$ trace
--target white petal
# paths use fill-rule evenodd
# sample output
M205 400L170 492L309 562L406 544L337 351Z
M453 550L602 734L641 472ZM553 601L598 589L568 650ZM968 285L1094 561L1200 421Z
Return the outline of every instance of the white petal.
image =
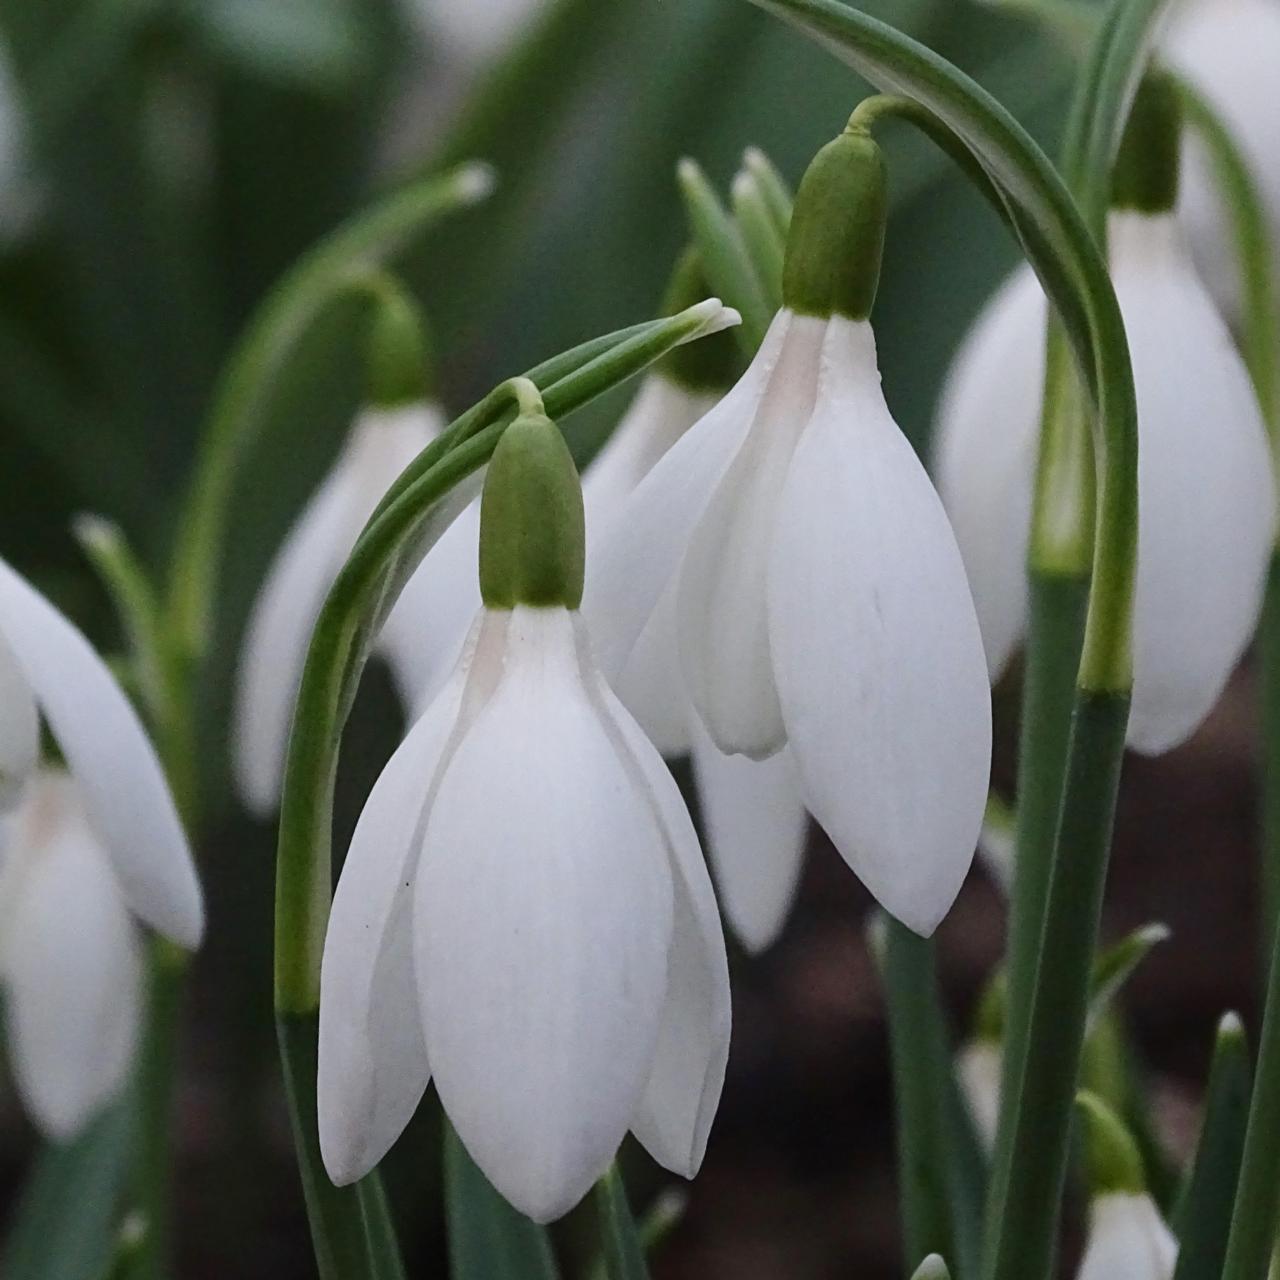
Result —
M59 612L0 559L0 627L30 685L80 789L91 826L107 850L119 886L133 911L158 931L188 949L198 946L203 929L203 904L191 853L158 759L138 717L107 668L81 633Z
M691 728L697 720L685 688L676 635L676 584L672 583L660 600L622 670L612 683L616 693L662 756L671 759L688 754L691 748Z
M981 629L991 680L998 679L1025 634L1027 609L1027 553L1037 457L1047 311L1044 292L1028 266L1014 272L987 303L954 358L939 402L934 439L936 481L962 555Z
M798 888L809 822L790 752L785 750L761 763L719 752L700 726L696 726L693 757L694 769L709 852L721 904L734 933L748 950L756 954L774 943L784 924Z
M265 817L277 808L293 708L311 631L327 592L365 522L391 483L440 429L439 413L428 405L418 405L395 411L367 410L361 415L328 477L303 510L278 552L249 617L238 679L234 715L234 762L237 786L250 809Z
M630 1127L654 1159L669 1169L691 1179L700 1167L722 1088L731 1034L731 1004L727 958L715 895L693 824L675 781L643 731L595 671L584 626L579 628L579 656L586 678L620 755L627 756L665 836L674 882L674 922L667 994L659 1039L645 1093Z
M46 832L23 880L20 898L10 920L6 963L8 1037L14 1074L22 1098L41 1129L54 1139L67 1139L124 1086L137 1037L141 1002L141 950L137 931L113 877L105 854L81 819L66 813L58 815L56 829Z
M412 882L421 845L423 816L438 771L457 735L465 697L499 659L504 626L487 617L474 628L465 655L436 701L414 726L381 773L360 815L335 894L322 959L317 1084L319 1139L326 1170L334 1184L345 1185L364 1175L381 1160L415 1111L431 1074L418 1012L412 961ZM470 681L475 655L480 659L475 681Z
M588 624L599 666L611 682L623 668L655 608L682 563L692 533L751 426L758 403L781 351L792 318L784 311L778 314L748 370L725 398L672 446L620 507L610 530L591 548L582 613Z
M998 1125L1003 1057L999 1043L988 1040L974 1040L962 1047L957 1055L956 1076L975 1129L987 1152L993 1149Z
M1176 8L1163 44L1165 57L1195 84L1220 114L1246 158L1269 213L1273 236L1280 232L1280 115L1277 109L1275 69L1280 60L1280 8L1271 0L1193 0ZM1216 296L1235 309L1240 295L1239 267L1221 193L1209 159L1194 129L1186 129L1179 212L1190 230L1197 263L1204 269Z
M991 751L990 695L981 639L959 553L938 497L883 402L870 327L837 319L829 326L817 409L797 449L779 514L769 582L770 637L788 736L808 807L853 869L887 910L917 932L929 935L949 908L971 863L986 801Z
M797 315L791 319L782 353L757 408L748 437L711 499L692 536L680 576L677 601L677 634L687 690L708 732L722 751L763 759L780 749L787 740L772 672L766 602L769 553L776 514L792 453L813 408L826 321Z
M1095 1198L1090 1207L1090 1223L1085 1253L1076 1280L1166 1280L1170 1280L1176 1266L1177 1242L1150 1197L1144 1194L1110 1193Z
M1139 539L1134 632L1134 687L1128 741L1138 751L1157 754L1184 741L1210 712L1257 626L1275 529L1275 492L1266 433L1243 361L1182 251L1176 224L1170 219L1115 214L1111 221L1113 276L1129 336L1139 411Z
M25 781L35 769L39 754L39 721L34 697L24 674L9 646L0 631L0 813L10 809L18 802Z
M432 1068L443 1105L467 1150L497 1189L517 1208L541 1222L562 1215L585 1193L611 1160L639 1102L652 1066L662 1014L672 933L672 886L663 833L627 762L620 758L579 671L572 619L566 610L518 608L511 619L504 677L445 769L429 815L415 891L415 965Z

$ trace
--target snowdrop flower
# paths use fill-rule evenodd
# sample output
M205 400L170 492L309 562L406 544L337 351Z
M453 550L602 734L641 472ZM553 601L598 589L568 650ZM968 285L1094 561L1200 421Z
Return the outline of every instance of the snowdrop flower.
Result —
M881 155L865 132L854 130L822 149L798 194L788 248L783 307L745 375L721 402L664 455L619 511L615 528L594 553L585 606L606 676L622 674L659 609L673 608L684 684L708 736L721 752L764 761L788 749L804 803L884 907L918 932L930 933L950 906L972 859L986 796L990 754L990 703L980 635L955 540L936 493L884 403L868 316L875 289L885 217Z
M0 977L5 997L6 1036L15 1080L25 1105L43 1132L55 1140L69 1139L106 1102L118 1095L126 1080L138 1034L142 997L141 933L118 881L111 854L94 835L75 784L64 772L41 772L29 785L23 805L5 824L0 891Z
M1273 236L1280 236L1280 95L1274 71L1280 60L1280 4L1275 0L1190 0L1174 10L1162 47L1163 57L1199 89L1220 114L1248 161L1270 215ZM1182 215L1198 262L1218 297L1234 310L1239 296L1239 272L1212 165L1196 137L1191 132L1184 143L1185 175Z
M976 1132L985 1149L991 1151L995 1144L999 1116L1003 1062L1002 1043L997 1039L978 1037L963 1045L956 1056L956 1077Z
M1139 411L1139 537L1134 626L1134 685L1127 743L1137 751L1156 755L1185 741L1212 709L1256 628L1275 530L1275 488L1265 427L1242 359L1191 264L1172 206L1177 164L1159 177L1157 198L1145 199L1134 189L1109 216L1110 263L1130 345ZM1046 302L1029 270L1020 270L996 295L959 351L944 389L937 425L937 476L970 575L992 676L997 678L1026 629L1025 569L1038 436Z
M422 26L428 36L440 38L447 49L472 64L482 63L497 54L530 25L534 17L544 6L543 0L410 0L409 15Z
M103 662L76 628L6 563L0 559L0 794L12 802L37 766L40 718L42 714L74 779L90 828L108 854L119 890L134 916L187 950L198 947L203 929L203 902L189 847L159 762L138 717Z
M690 1177L700 1164L724 1077L730 1017L727 965L714 896L690 820L665 764L598 673L579 608L583 570L583 506L571 459L556 427L538 414L525 414L505 432L488 470L481 515L480 574L483 604L453 675L389 761L360 818L334 900L322 963L317 1108L322 1155L331 1177L342 1185L366 1174L394 1142L432 1078L459 1138L492 1183L520 1210L543 1222L565 1213L604 1171L629 1127L662 1165Z
M1176 1240L1146 1189L1141 1160L1132 1139L1115 1115L1097 1097L1083 1092L1077 1098L1077 1112L1084 1124L1091 1191L1088 1230L1083 1257L1076 1280L1171 1280L1176 1265L1178 1248Z

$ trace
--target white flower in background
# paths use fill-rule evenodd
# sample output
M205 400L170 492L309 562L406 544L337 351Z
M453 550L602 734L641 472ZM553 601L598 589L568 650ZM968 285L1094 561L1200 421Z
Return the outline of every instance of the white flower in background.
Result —
M1129 337L1139 413L1139 537L1134 629L1134 688L1127 742L1139 752L1158 754L1186 740L1212 709L1256 628L1275 528L1275 491L1266 433L1243 360L1193 268L1172 215L1113 212L1109 224L1111 272ZM993 298L959 351L944 389L936 432L939 486L970 575L992 676L998 676L1026 630L1025 568L1039 424L1046 302L1029 269L1021 269Z
M403 1129L432 1077L458 1136L487 1177L518 1209L543 1222L565 1213L604 1171L629 1127L662 1165L691 1177L701 1161L723 1080L731 1024L727 966L715 899L692 825L667 766L597 671L577 607L582 578L582 508L571 460L556 427L537 416L520 419L504 435L485 479L480 562L484 602L456 670L386 766L361 815L334 900L322 965L318 1086L320 1147L331 1178L346 1184L372 1169Z
M1001 1041L989 1038L975 1038L963 1046L957 1054L955 1066L957 1081L968 1109L975 1131L987 1151L994 1149L999 1117L1003 1055Z
M710 741L685 691L678 650L673 593L667 593L612 687L660 752L668 760L691 754L709 852L721 905L735 933L749 950L759 951L776 939L797 888L807 828L807 816L789 753L784 750L764 762L724 754ZM717 404L718 394L693 390L659 371L649 376L603 450L584 475L583 488L588 538L592 546L602 546L633 489L677 440Z
M203 902L189 846L156 754L132 706L81 632L4 562L0 562L0 776L4 795L12 801L38 761L39 715L43 715L75 782L92 832L108 853L119 889L133 913L149 926L188 950L199 945L203 927Z
M1076 1280L1171 1280L1177 1262L1177 1242L1151 1197L1145 1193L1112 1192L1094 1197L1090 1205L1087 1244Z
M55 1139L69 1139L102 1105L118 1095L125 1083L137 1039L143 994L140 932L113 869L112 856L91 830L74 783L62 772L46 771L30 782L24 803L3 827L3 868L0 872L0 978L5 998L6 1039L16 1084L26 1107L43 1132Z
M307 504L284 541L258 595L248 623L239 672L234 716L235 774L241 795L254 813L270 815L278 804L292 713L312 628L326 595L370 515L396 478L444 427L442 416L433 404L421 402L394 408L369 408L361 413L328 477ZM421 609L428 601L412 580L384 625L377 645L389 660L403 699L411 705L430 675L423 663L436 652L424 647ZM429 605L438 611L431 632L455 637L466 619L455 620L457 592L438 582L442 566L460 563L456 548L465 544L465 531L458 521L447 533L431 572L436 580ZM467 568L474 577L474 551Z
M500 52L528 28L536 14L545 7L545 0L409 0L409 15L423 30L429 38L439 39L447 51L473 64L484 62Z
M684 686L708 735L721 752L763 761L788 749L804 803L885 909L919 932L930 933L949 908L970 865L986 799L990 754L990 701L981 638L955 539L933 487L883 401L871 327L866 317L879 261L883 176L879 155L866 135L847 134L820 153L799 189L788 251L786 299L750 368L728 395L670 449L622 505L613 530L594 550L584 606L606 675L620 676L661 607L673 607Z
M1174 10L1160 48L1167 62L1194 83L1219 113L1249 163L1270 216L1273 237L1280 237L1280 90L1275 71L1280 62L1280 4L1275 0L1189 0ZM1212 166L1193 131L1189 131L1184 144L1184 196L1180 213L1188 227L1195 256L1216 295L1234 310L1241 290L1233 240Z

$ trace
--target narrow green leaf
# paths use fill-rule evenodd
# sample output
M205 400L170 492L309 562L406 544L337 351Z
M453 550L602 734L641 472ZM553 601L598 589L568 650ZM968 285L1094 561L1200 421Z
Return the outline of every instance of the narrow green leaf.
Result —
M451 1126L446 1123L444 1141L445 1198L451 1280L555 1280L558 1274L547 1230L516 1211L492 1186L472 1160Z
M786 243L785 231L779 229L767 196L751 172L743 168L736 176L732 185L731 196L734 219L757 278L761 283L767 305L774 313L782 306L782 280Z
M649 1280L643 1245L628 1201L624 1182L615 1161L596 1185L594 1193L606 1271L608 1280Z
M202 653L208 639L232 481L243 453L261 427L277 386L302 335L350 277L382 265L439 218L484 197L492 185L488 169L466 164L395 193L343 225L302 258L262 302L223 371L201 442L201 449L173 557L169 606L173 627L194 654Z
M1093 967L1086 1034L1102 1015L1111 1001L1154 947L1168 939L1170 932L1166 925L1155 923L1137 929L1096 957Z
M772 318L764 287L759 279L742 235L697 163L687 158L678 166L678 179L686 210L692 240L699 253L708 282L723 299L741 313L743 322L736 333L745 355L752 356L760 344Z
M92 1121L80 1136L68 1144L48 1144L37 1159L13 1214L13 1222L0 1259L0 1274L7 1280L103 1280L115 1252L117 1225L132 1162L133 1140L132 1119L126 1104L116 1104Z
M1173 1221L1180 1246L1174 1280L1217 1280L1222 1274L1248 1115L1252 1075L1246 1035L1239 1017L1229 1012L1219 1024L1204 1106L1201 1131L1192 1172Z

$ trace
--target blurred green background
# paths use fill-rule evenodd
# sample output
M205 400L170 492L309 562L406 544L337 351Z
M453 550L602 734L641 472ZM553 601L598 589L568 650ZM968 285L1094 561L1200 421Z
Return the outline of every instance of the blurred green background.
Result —
M145 562L161 573L219 368L258 300L304 249L377 193L456 158L490 160L500 180L492 199L429 233L395 264L433 321L445 405L458 411L502 378L585 338L653 315L685 231L673 166L692 154L723 187L747 145L761 145L793 183L816 148L839 128L864 89L843 66L740 0L571 0L525 5L520 25L481 52L459 38L450 4L485 6L497 0L0 0L0 29L13 105L0 124L16 156L0 204L0 553L47 591L108 651L121 643L108 605L68 531L73 514L89 509L117 520ZM241 628L254 591L280 538L336 451L361 395L360 315L337 307L310 337L273 398L269 423L237 479L214 656L203 691L202 775L209 820L198 843L212 920L187 1004L174 1189L181 1277L313 1275L275 1063L269 1000L273 832L240 813L229 785L224 724ZM686 1218L656 1260L657 1276L875 1277L897 1275L889 1096L880 1002L861 936L865 897L828 848L817 841L798 912L780 946L758 961L735 956L735 1047L721 1115ZM906 131L886 133L894 208L876 323L888 402L922 450L942 370L967 323L1015 253L1003 230L937 151ZM73 1153L43 1153L6 1088L0 1095L0 1204L18 1232L0 1266L2 1276L93 1276L127 1139L108 1114ZM976 77L1050 147L1060 126L1070 68L1061 51L1017 21L963 0L882 0L862 6L923 40ZM427 1105L388 1163L413 1276L440 1273L437 1118ZM375 670L356 709L344 755L337 848L401 724L385 675ZM964 1011L1000 945L999 901L977 876L942 936L950 992ZM619 414L617 396L570 421L570 436L584 461ZM637 1152L628 1152L635 1198L643 1204L662 1182ZM590 1250L588 1225L571 1219L557 1233L568 1257ZM1232 780L1246 767L1210 728L1209 749ZM1233 792L1226 841L1248 841L1247 808ZM1133 800L1163 794L1181 756ZM47 1194L69 1167L79 1182Z

